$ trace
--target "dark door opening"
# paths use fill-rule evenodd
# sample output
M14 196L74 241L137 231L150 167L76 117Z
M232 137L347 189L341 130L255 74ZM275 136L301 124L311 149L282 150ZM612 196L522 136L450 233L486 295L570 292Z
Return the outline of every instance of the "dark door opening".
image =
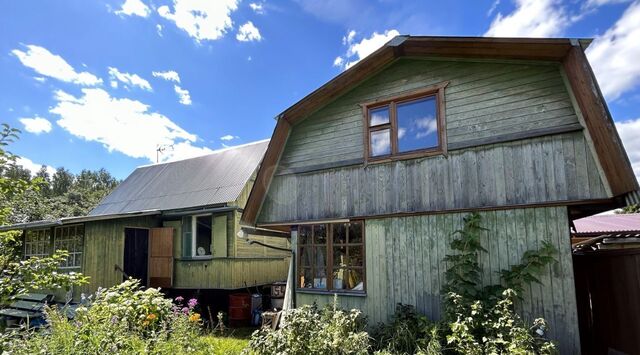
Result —
M124 261L123 269L125 274L130 277L140 280L142 285L146 287L148 278L148 258L149 236L149 230L140 228L125 228Z

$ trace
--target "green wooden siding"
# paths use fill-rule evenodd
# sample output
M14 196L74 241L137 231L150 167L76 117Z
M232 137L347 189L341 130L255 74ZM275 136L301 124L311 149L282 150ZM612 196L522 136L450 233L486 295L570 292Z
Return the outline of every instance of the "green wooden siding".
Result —
M277 281L286 281L289 263L289 258L216 258L208 260L175 260L175 273L174 288L217 289L235 289L267 284Z
M578 121L558 64L535 64L407 59L401 59L396 63L308 117L293 128L278 167L278 173L324 164L363 159L363 140L362 111L358 104L386 96L393 95L446 81L450 82L445 91L446 122L448 142L451 147L480 139L548 128L576 125Z
M606 193L593 157L581 132L568 133L451 151L448 156L438 156L380 164L373 164L366 167L353 166L299 174L278 175L274 177L258 219L261 223L361 216L420 211L439 211L455 209L489 207L588 199L607 198Z
M84 252L82 273L90 277L89 284L81 287L83 293L93 293L100 287L110 287L122 282L124 276L113 268L116 264L123 268L124 246L124 228L128 227L151 228L161 226L160 222L156 217L150 216L148 217L141 217L89 222L85 223Z
M462 227L464 213L452 213L411 217L372 219L365 222L366 235L367 289L366 297L340 296L339 303L344 308L360 308L367 316L370 324L387 321L393 313L397 303L411 304L434 320L442 317L441 296L440 291L447 265L442 261L446 254L451 253L449 246L454 231ZM480 262L484 270L483 281L485 285L499 282L498 272L520 262L523 252L541 247L542 241L550 241L559 251L558 262L548 267L541 279L542 284L534 284L526 288L523 301L517 308L527 323L538 317L544 317L550 324L550 337L559 343L560 354L579 354L579 345L576 306L567 211L565 207L547 207L480 212L484 226L490 230L482 235L482 244L489 252L481 255ZM297 292L296 297L297 305L308 304L316 302L321 305L333 302L333 296Z

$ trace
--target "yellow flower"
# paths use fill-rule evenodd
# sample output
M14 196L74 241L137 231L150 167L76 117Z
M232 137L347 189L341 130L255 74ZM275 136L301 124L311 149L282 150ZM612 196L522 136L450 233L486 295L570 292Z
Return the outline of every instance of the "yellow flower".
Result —
M150 321L152 321L156 319L157 318L156 314L152 313L148 315L146 319Z
M145 320L145 321L141 324L145 327L149 325L149 321Z
M189 317L189 321L194 322L198 322L201 318L200 314L198 313L194 313Z

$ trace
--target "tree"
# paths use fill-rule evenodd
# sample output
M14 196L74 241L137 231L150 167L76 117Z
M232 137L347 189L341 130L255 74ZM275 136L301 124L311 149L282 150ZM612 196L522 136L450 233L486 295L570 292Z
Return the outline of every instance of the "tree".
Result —
M34 257L22 261L20 250L21 243L20 232L11 231L9 232L0 232L0 304L5 304L20 295L41 289L68 287L82 284L87 282L87 278L81 274L73 272L67 273L59 271L59 265L67 256L67 251L57 251L50 257ZM43 181L40 177L32 179L23 175L15 174L16 156L4 149L11 143L18 139L20 131L2 123L0 133L0 225L6 225L12 212L14 202L24 200L25 195L38 192Z
M72 173L68 170L62 167L59 167L54 174L52 178L52 182L51 186L53 194L57 196L60 196L66 193L70 190L72 186L74 181L74 177Z
M638 204L634 204L632 205L626 206L621 209L615 210L615 214L631 214L640 213L640 205Z

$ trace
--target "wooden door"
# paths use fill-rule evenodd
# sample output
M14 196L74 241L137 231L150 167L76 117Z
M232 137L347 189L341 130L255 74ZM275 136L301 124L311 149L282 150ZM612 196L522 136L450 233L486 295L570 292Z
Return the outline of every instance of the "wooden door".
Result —
M173 239L174 229L170 227L153 228L150 230L149 247L149 287L154 287L171 288L173 285Z
M128 277L140 280L142 286L147 286L148 276L148 262L149 230L140 228L124 228L125 238L123 265L123 272L124 270L123 281Z

